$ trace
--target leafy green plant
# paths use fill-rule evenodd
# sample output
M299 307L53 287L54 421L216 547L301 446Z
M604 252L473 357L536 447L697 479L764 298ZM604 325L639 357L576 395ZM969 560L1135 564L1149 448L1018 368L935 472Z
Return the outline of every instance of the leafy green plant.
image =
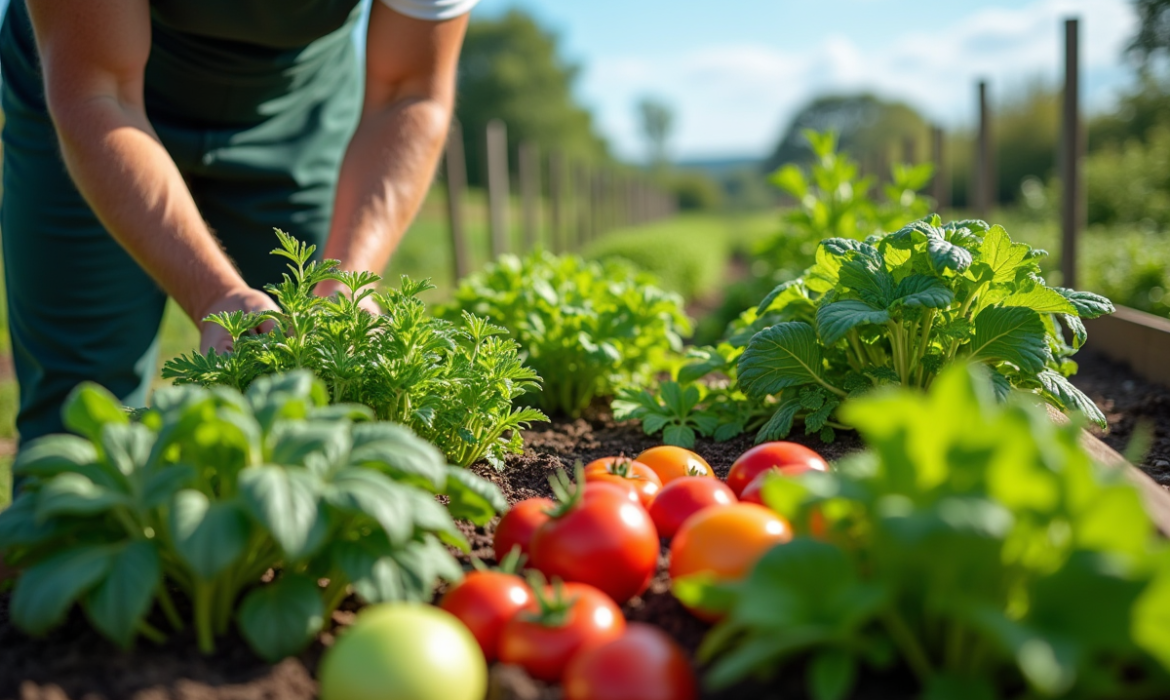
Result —
M524 361L544 378L544 392L529 394L529 400L547 411L577 416L598 396L612 396L622 387L647 385L671 353L682 349L682 337L692 330L680 297L657 288L653 278L617 261L601 263L587 262L576 256L557 256L540 250L524 258L507 255L462 282L449 315L474 313L506 328L523 350Z
M400 289L373 290L380 277L372 273L339 271L337 260L312 261L315 248L277 230L281 247L272 253L291 260L283 283L266 287L280 306L280 312L216 314L208 318L230 332L235 345L230 353L187 354L166 363L162 375L178 384L226 385L243 391L260 376L307 367L325 382L332 403L355 402L371 407L377 418L405 424L441 448L452 462L464 467L485 458L500 469L505 453L522 451L520 430L532 421L547 420L539 410L513 407L513 400L527 392L539 392L538 375L521 361L515 341L501 337L506 331L468 313L460 315L458 324L430 316L418 295L432 286L403 276ZM351 293L328 299L315 294L313 289L324 280L339 280ZM372 315L358 305L369 297L377 302L384 314ZM274 327L270 332L258 334L252 331L270 321Z
M307 644L351 588L367 602L430 599L436 579L458 580L463 572L445 545L469 548L453 517L483 524L507 505L496 486L460 467L450 466L439 451L401 425L374 421L370 408L347 404L328 405L325 385L304 370L256 379L245 396L230 388L173 387L157 390L152 407L131 420L112 395L92 383L76 388L64 408L65 425L78 435L52 435L30 442L18 455L13 472L27 479L13 505L0 514L0 555L24 570L13 594L10 612L13 624L36 636L58 625L76 602L101 634L126 647L140 634L159 641L165 634L146 618L156 605L174 630L193 624L201 650L208 654L233 621L257 653L271 660L295 653ZM174 603L175 592L188 598L189 608ZM272 582L261 584L266 572L276 570ZM434 495L446 495L449 506L441 505Z
M759 436L762 441L787 436L797 415L802 415L808 432L821 432L824 439L840 401L886 383L928 388L941 367L960 359L987 364L1001 397L1014 388L1035 393L1060 409L1080 411L1102 426L1106 422L1096 405L1066 379L1077 369L1071 358L1087 337L1081 320L1112 312L1112 303L1096 294L1046 286L1036 260L1047 253L1013 241L1004 229L975 220L943 224L936 216L883 236L874 236L863 242L839 238L823 240L817 251L816 264L799 280L779 286L761 302L756 315L786 318L755 333L738 361L738 381L745 394L758 400L775 396L779 405ZM1071 344L1065 342L1060 323L1071 331Z
M810 694L819 700L848 698L861 667L910 669L926 700L1061 697L1088 699L1170 697L1170 550L1154 529L1138 491L1119 470L1095 466L1081 446L1079 426L1055 424L1043 409L1023 400L999 404L987 368L954 366L939 376L927 394L899 389L848 403L841 412L870 445L870 452L840 461L832 472L767 479L762 499L793 523L796 538L769 551L742 583L720 585L702 577L675 581L675 592L687 603L726 612L726 617L705 638L698 657L710 665L707 683L721 688L749 676L774 674L790 662L805 661Z

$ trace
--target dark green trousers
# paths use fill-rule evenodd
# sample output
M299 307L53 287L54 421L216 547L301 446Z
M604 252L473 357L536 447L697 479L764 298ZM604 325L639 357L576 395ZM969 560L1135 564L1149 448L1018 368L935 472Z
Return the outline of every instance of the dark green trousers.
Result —
M251 287L279 281L285 263L268 253L276 246L274 226L321 245L329 229L339 163L356 123L360 105L360 77L350 29L357 16L354 4L291 2L330 9L327 21L290 10L287 2L246 0L200 0L199 5L154 4L153 49L147 71L147 114L186 179L201 212ZM0 66L3 70L3 199L0 209L4 268L13 358L21 393L17 424L21 442L63 430L59 412L64 398L80 381L93 380L105 386L129 405L143 405L157 365L157 335L167 297L106 231L74 186L62 162L55 132L46 110L38 58L23 0L13 0L0 33ZM253 46L207 36L208 26L229 26L244 5L257 5L274 16L262 26L279 28L279 17L287 15L298 21L292 46Z

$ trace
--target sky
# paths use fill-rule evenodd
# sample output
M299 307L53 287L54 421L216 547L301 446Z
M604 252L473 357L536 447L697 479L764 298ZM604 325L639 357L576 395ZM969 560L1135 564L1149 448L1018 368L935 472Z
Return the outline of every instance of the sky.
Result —
M667 102L676 113L670 152L676 160L765 156L779 139L795 112L810 99L826 93L866 90L907 102L948 129L971 124L975 114L975 82L988 78L993 104L1020 93L1038 80L1057 85L1062 73L1063 18L1080 17L1085 110L1107 110L1133 75L1121 54L1137 23L1129 0L481 0L472 16L490 18L519 6L560 36L563 56L582 67L576 93L595 114L600 130L619 156L635 160L644 156L635 104L647 94Z
M1063 73L1063 18L1080 17L1084 106L1088 111L1107 109L1133 74L1121 55L1137 24L1130 0L748 0L482 0L472 16L490 17L520 6L560 35L565 56L583 66L577 94L595 113L601 130L620 155L635 159L644 155L635 106L642 95L653 95L674 107L676 124L671 144L675 159L764 156L772 149L796 111L810 99L823 93L868 90L907 102L948 129L974 122L977 79L989 79L992 103L1017 95L1037 80L1057 85Z

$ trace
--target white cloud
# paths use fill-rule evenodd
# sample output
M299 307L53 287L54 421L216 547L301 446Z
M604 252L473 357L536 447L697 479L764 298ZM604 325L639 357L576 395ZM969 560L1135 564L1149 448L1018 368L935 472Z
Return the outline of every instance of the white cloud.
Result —
M875 51L863 51L847 35L826 36L813 50L799 53L766 44L699 46L669 55L638 55L614 56L595 62L584 77L584 94L598 109L601 124L621 154L637 158L641 145L633 106L641 95L652 94L668 100L678 113L672 150L680 156L765 153L793 114L807 99L824 92L865 89L908 101L931 118L952 127L966 122L974 110L974 82L982 76L992 80L993 95L1017 90L1038 77L1055 84L1062 70L1063 18L1073 15L1081 18L1082 66L1086 81L1085 97L1090 106L1103 105L1128 73L1121 67L1121 53L1137 22L1127 0L1037 0L1019 8L978 10L953 25L929 31L911 31L892 37Z

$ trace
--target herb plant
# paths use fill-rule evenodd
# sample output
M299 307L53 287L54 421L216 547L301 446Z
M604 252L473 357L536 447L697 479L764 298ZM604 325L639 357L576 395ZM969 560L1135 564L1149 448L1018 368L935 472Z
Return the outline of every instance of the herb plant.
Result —
M528 399L546 411L578 416L597 396L612 396L623 387L648 385L669 354L681 350L683 337L692 331L680 297L657 287L653 278L617 261L603 263L587 262L576 256L557 256L541 251L522 258L507 255L462 282L449 315L474 313L502 326L521 344L525 362L544 378L543 392L529 394Z
M796 538L769 551L741 583L720 585L700 577L675 581L675 592L688 604L724 611L725 619L707 635L699 651L700 660L711 663L706 681L719 688L750 676L771 676L792 662L805 662L810 695L818 700L848 698L861 667L909 669L926 700L1062 697L1085 699L1170 697L1170 549L1154 530L1139 493L1120 471L1096 466L1080 445L1080 426L1054 424L1042 408L1017 400L999 405L987 367L954 367L939 375L927 394L900 389L849 402L841 412L870 445L870 452L840 462L832 472L768 478L762 493L766 503L792 522Z
M455 323L432 317L417 295L433 286L403 276L400 288L375 292L372 286L381 279L373 273L339 271L337 260L312 261L315 248L277 230L281 247L272 253L291 260L282 284L267 287L281 308L280 312L215 314L208 319L229 331L235 344L231 353L191 353L165 363L162 375L178 384L226 385L243 391L260 376L307 367L325 382L331 403L351 402L370 406L377 418L405 424L442 449L450 461L463 467L484 459L502 468L504 454L522 450L520 429L546 417L534 408L513 408L513 400L527 392L539 392L538 375L521 361L516 342L502 337L504 330L466 312ZM338 279L351 293L326 299L313 293L317 283ZM384 312L373 316L358 305L371 296ZM252 331L269 321L275 328L259 335Z
M483 524L506 505L496 486L460 467L450 466L439 451L401 425L372 421L372 410L361 405L328 404L325 385L304 371L257 378L244 396L230 388L173 387L157 390L153 405L133 422L111 394L94 384L82 384L63 409L66 426L78 435L52 435L30 442L15 460L14 472L26 478L20 495L0 516L0 555L24 570L12 596L10 612L13 623L30 634L43 634L58 624L78 602L97 630L118 644L128 647L138 635L161 641L155 607L172 629L193 626L202 652L212 653L215 639L234 623L258 654L273 660L297 652L309 642L351 588L365 601L430 600L436 579L459 580L463 572L445 545L469 548L453 517ZM189 606L176 605L176 594L189 599ZM275 570L272 581L261 583L267 572ZM447 508L434 495L446 495Z

